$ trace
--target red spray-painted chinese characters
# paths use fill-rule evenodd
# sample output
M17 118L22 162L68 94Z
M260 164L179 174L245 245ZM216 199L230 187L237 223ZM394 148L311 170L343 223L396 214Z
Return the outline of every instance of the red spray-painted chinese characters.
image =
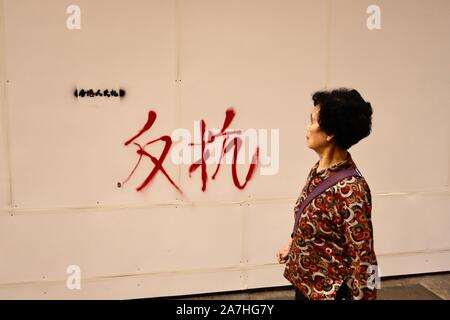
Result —
M223 158L233 147L232 176L234 185L240 189L244 189L253 176L259 160L259 145L252 157L251 163L244 182L240 183L237 172L237 158L242 145L242 139L238 136L230 137L241 133L241 130L227 131L236 114L233 108L226 109L225 119L222 128L219 133L214 135L211 131L206 131L206 124L204 120L200 120L201 138L201 144L190 143L189 146L201 145L201 158L189 166L189 177L199 168L201 168L202 191L206 191L208 176L206 162L210 156L210 152L206 149L209 144L213 144L219 137L224 138L217 167L212 177L214 180L219 170ZM147 131L151 129L157 117L155 112L152 109L148 114L147 122L137 134L123 144L127 147L131 142L138 147L137 152L139 158L135 166L128 177L122 182L122 186L131 178L144 156L149 158L153 162L154 167L150 173L140 186L135 190L140 191L144 188L154 179L157 172L161 171L175 189L182 194L182 190L178 187L166 171L163 166L173 142L170 136L164 135L157 139L147 142L144 146L134 141ZM164 142L164 148L159 158L152 155L145 150L145 147L158 141ZM207 132L208 138L205 140ZM232 140L227 144L229 139Z

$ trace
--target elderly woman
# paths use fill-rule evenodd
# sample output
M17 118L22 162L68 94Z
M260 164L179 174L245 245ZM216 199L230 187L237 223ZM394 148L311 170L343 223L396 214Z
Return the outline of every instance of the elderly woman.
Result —
M307 145L318 154L319 159L310 171L305 185L296 203L294 227L291 237L286 246L277 253L278 263L286 263L284 275L295 287L296 299L301 300L311 299L316 300L349 299L376 299L376 289L372 282L372 272L376 268L377 262L373 242L373 232L371 218L371 194L368 184L357 168L348 150L352 146L370 134L372 111L371 104L365 101L356 90L338 89L339 90L315 92L312 97L314 104L306 134Z

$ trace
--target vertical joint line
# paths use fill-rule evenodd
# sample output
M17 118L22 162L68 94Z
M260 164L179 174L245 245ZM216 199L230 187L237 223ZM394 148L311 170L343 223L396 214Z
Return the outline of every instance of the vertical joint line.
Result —
M175 110L176 124L177 128L181 128L181 101L180 84L181 86L180 79L180 5L179 0L175 0L175 56L176 70L175 93L175 105L176 103ZM182 166L178 165L176 170L177 174L177 185L181 187L180 183L181 181L181 167Z
M326 53L325 70L326 74L325 79L325 86L327 90L330 84L330 66L331 60L330 62L331 56L331 24L332 14L331 16L332 8L332 0L327 0L326 17Z
M8 206L13 209L12 177L10 138L8 101L7 97L8 93L8 81L6 71L6 50L5 52L6 44L6 26L4 10L4 1L0 5L0 75L0 79L2 83L0 95L0 126L4 144L5 152L2 156L4 157L6 163L6 167L0 169L6 171L7 176L6 180L8 184L6 189L8 193L7 196Z

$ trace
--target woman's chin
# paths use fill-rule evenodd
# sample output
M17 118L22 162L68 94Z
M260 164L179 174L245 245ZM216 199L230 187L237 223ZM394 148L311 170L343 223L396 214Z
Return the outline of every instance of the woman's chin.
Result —
M311 144L307 142L307 144L306 144L308 148L314 151L316 151L316 150Z

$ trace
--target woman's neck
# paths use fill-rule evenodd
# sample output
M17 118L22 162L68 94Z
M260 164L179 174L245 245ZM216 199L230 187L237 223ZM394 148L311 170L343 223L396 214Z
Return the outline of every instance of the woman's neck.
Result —
M320 161L319 159L319 164L316 170L316 172L323 170L341 162L347 159L348 155L348 151L346 150L341 149L337 148L328 148L323 151L324 152L319 153Z

